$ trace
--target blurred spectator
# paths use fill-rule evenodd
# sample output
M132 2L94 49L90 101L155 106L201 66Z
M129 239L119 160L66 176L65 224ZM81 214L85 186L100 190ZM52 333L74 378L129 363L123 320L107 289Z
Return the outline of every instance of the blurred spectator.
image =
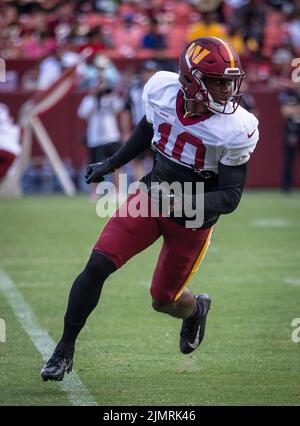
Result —
M193 0L193 2L192 2L196 7L198 9L202 12L215 12L219 7L222 2L222 0Z
M20 41L20 36L21 30L17 23L11 23L4 27L1 31L0 43L1 53L1 57L5 59L12 59L17 58L21 56Z
M61 76L62 72L62 48L56 48L51 56L45 58L40 64L39 70L38 87L39 90L44 90L46 89Z
M160 69L159 65L156 61L152 60L148 60L142 63L139 74L135 77L128 91L126 104L126 108L130 113L133 126L136 126L145 114L145 109L142 100L142 94L144 86L149 79ZM130 135L132 130L129 131Z
M102 27L98 26L89 31L87 35L87 39L85 43L84 43L79 47L79 51L81 51L88 47L92 49L94 55L95 54L100 53L104 51L104 50L113 46L111 42L105 38L102 32Z
M283 13L287 14L291 13L294 9L295 5L295 1L293 0L268 0L267 3L269 3L273 8L278 10Z
M106 81L102 79L93 93L84 97L81 102L78 109L78 116L87 121L87 125L86 136L84 137L87 148L89 149L90 163L97 163L114 154L120 147L121 136L119 128L117 116L123 107L123 101L113 92L112 88ZM97 185L92 185L92 199L97 199L96 192ZM115 178L115 184L118 189L118 172Z
M288 39L287 28L287 16L280 12L275 9L268 9L266 15L263 31L264 34L263 39L263 45L262 52L264 56L269 58L274 50L276 48L286 43Z
M39 67L36 63L33 67L23 73L23 74L20 81L20 90L23 91L34 91L38 90L39 71Z
M249 0L224 0L224 4L225 3L231 7L233 9L239 9L244 6L248 4L249 2Z
M119 1L117 0L94 0L94 7L97 12L100 12L108 14L112 14L116 12L117 10Z
M239 55L243 55L245 52L245 44L242 36L239 31L236 27L229 27L228 30L228 36L224 38L226 39L230 42L234 49Z
M53 37L47 31L39 33L33 30L25 32L22 36L20 46L21 51L22 49L22 57L27 58L38 58L46 56L50 54L56 47L56 43Z
M78 85L79 89L83 90L87 90L91 89L97 85L99 80L99 71L97 67L95 65L93 56L91 55L90 57L86 59L85 68L80 80L78 81Z
M56 48L51 56L47 57L40 63L38 85L38 90L44 90L46 89L59 78L64 70L71 67L80 61L80 57L79 53L75 52L74 49L73 44L71 39L66 39L63 43ZM81 65L78 70L80 74L84 73L85 66Z
M292 189L293 183L293 168L297 150L299 153L300 145L300 84L299 82L292 88L287 89L279 93L279 100L281 108L281 112L284 119L284 127L283 140L284 158L282 182L282 187L283 191L288 192Z
M255 52L258 57L262 55L263 46L264 28L266 20L266 6L264 0L250 0L248 5L244 23L245 27L244 36L245 40L250 51Z
M166 47L166 41L164 35L160 33L158 24L156 20L151 20L149 26L148 32L143 36L141 44L141 47L147 49L155 49L159 50L167 48Z
M108 57L103 54L99 54L95 56L94 60L94 64L96 67L98 71L99 79L101 79L109 83L110 86L113 87L117 86L120 82L121 78L120 73L114 64Z
M192 2L195 6L197 10L198 10L202 13L214 12L216 20L219 22L224 22L224 18L222 8L222 0L193 0Z
M300 52L300 8L298 8L294 10L294 11L291 15L287 24L287 28L286 28L292 48L299 54Z
M257 109L256 102L253 96L249 91L249 85L246 79L245 78L242 82L241 89L242 95L243 93L241 100L240 105L248 111L255 115L258 119L259 114Z
M131 85L129 87L127 95L125 97L125 108L122 114L122 127L123 139L127 140L131 134L133 129L139 122L145 114L144 104L142 100L142 94L145 83L160 69L158 63L152 60L147 60L142 64L139 75L134 78ZM145 157L146 153L143 153L134 159L133 164L135 180L138 180L145 175Z
M35 31L38 33L45 32L48 30L48 16L40 7L39 3L36 2L33 6L30 13L30 18L26 23L25 21L24 30Z
M6 27L12 24L18 24L19 20L19 16L18 9L16 5L9 3L7 3L3 6L5 6L2 10L2 18L3 26Z
M291 86L291 64L294 57L294 53L289 45L282 45L274 49L271 57L272 67L272 76L268 79L267 84L270 88L278 90L282 90L283 89Z
M1 103L0 106L0 182L6 176L14 161L20 153L21 149L19 140L20 136L20 131L18 126L14 124L13 120L10 116L8 108L5 104Z
M93 88L98 85L99 81L102 80L108 82L111 87L116 87L120 84L121 78L120 73L112 61L108 57L103 54L98 54L93 57L88 58L79 83L79 88L84 90Z
M216 20L216 16L214 12L207 12L202 14L202 20L192 25L188 28L187 37L187 42L197 38L209 36L217 37L222 38L226 38L226 32L225 27Z
M72 1L61 1L57 3L55 9L55 13L48 13L48 26L47 26L52 33L55 34L55 37L58 43L60 43L66 38L71 36L76 25L77 18L75 12L76 2Z
M133 15L124 15L122 19L121 25L119 25L114 29L113 36L113 44L120 54L124 55L126 57L134 57L141 45L141 42L144 32L139 24L135 24Z
M264 0L226 0L226 3L232 5L232 13L228 21L228 24L230 28L238 29L244 40L249 50L259 56L261 56L263 48L263 44L264 28L266 20L266 14L267 8Z

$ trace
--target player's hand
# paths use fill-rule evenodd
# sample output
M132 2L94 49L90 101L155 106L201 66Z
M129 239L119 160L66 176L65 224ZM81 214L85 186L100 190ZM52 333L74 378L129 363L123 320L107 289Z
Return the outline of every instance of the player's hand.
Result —
M108 158L101 162L88 165L86 170L85 179L86 183L89 184L92 182L96 182L96 183L100 182L104 180L104 176L114 172L114 168L112 167L110 159Z

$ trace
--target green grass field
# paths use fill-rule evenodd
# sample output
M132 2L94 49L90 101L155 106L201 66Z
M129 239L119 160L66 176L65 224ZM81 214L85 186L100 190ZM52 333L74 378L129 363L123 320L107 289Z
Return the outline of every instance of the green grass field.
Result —
M160 245L160 241L132 260L109 278L103 291L100 304L93 313L78 340L75 361L75 369L82 382L99 405L300 405L300 344L292 341L292 320L300 317L300 192L287 197L275 192L246 192L238 209L234 214L222 217L215 230L212 243L202 264L190 287L195 293L203 291L211 295L213 302L208 321L205 340L199 349L190 355L182 355L179 350L178 340L181 321L152 311L148 289ZM47 330L54 341L60 337L69 288L74 278L85 264L92 246L105 222L96 216L95 207L85 198L41 197L0 201L0 268L9 276L32 309L41 328ZM0 405L71 405L67 395L57 383L41 381L40 372L43 363L42 358L29 339L4 295L0 293L0 317L6 321L6 343L0 343Z

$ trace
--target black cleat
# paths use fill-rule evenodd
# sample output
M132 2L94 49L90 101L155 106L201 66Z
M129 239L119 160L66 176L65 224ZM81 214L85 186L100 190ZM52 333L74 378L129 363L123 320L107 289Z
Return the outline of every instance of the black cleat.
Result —
M58 343L52 355L41 371L41 375L44 381L53 380L58 381L62 381L64 377L65 372L69 373L72 371L73 363L74 349L74 345L62 344L64 343Z
M183 354L188 354L195 350L201 343L204 337L206 322L207 315L210 308L211 302L210 298L207 294L203 293L196 296L196 300L198 307L198 313L194 317L183 320L182 326L180 334L180 349Z

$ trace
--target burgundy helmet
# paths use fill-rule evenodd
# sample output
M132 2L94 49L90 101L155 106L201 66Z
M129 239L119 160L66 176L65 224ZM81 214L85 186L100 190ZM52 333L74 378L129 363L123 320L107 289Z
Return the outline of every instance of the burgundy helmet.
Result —
M204 37L196 39L189 43L182 53L179 64L179 81L186 100L193 100L205 104L210 111L227 114L231 114L235 112L239 104L241 97L240 86L245 74L242 69L239 57L230 44L222 39L215 37ZM206 86L206 81L207 77L230 79L232 83L231 93L227 96L226 100L223 104L216 102Z

